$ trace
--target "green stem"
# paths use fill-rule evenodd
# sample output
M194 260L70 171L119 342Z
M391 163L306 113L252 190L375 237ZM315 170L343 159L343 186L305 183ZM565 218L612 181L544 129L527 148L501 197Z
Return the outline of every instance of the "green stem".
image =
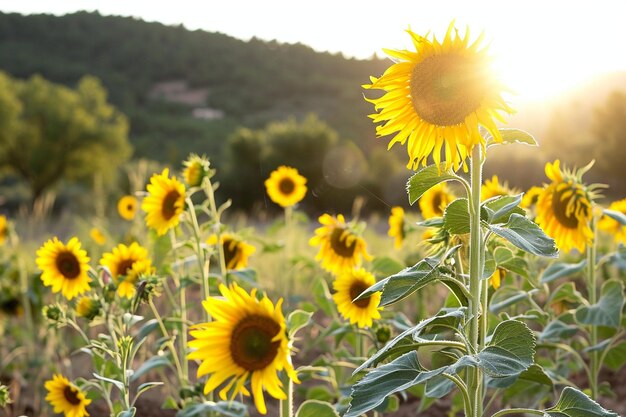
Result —
M167 340L167 345L171 352L172 356L179 380L182 381L184 377L181 364L175 347L169 334L163 322L161 317L151 298L149 301L149 305L159 325L160 329L164 336Z
M478 352L479 347L483 345L481 341L485 336L480 334L479 329L481 310L484 311L486 306L481 306L481 291L482 259L483 245L480 214L480 194L482 182L482 159L480 146L474 146L470 162L471 170L471 192L469 208L470 212L470 239L469 288L471 296L469 300L469 333L468 337L473 355ZM482 417L482 392L483 374L479 368L469 368L467 384L471 402L472 410L465 410L466 417Z
M456 375L444 373L443 376L452 381L458 387L462 394L465 408L467 414L467 411L472 409L472 404L469 392L468 392L466 384L462 380L461 378Z
M206 261L205 252L202 246L202 242L199 224L197 218L195 211L195 207L190 197L186 197L186 202L190 216L193 234L194 234L194 239L196 246L196 255L201 277L203 299L207 300L210 296L210 287L208 275L208 271L206 269ZM203 309L206 321L210 320L208 313ZM222 247L219 243L219 235L218 238L218 247ZM210 183L208 188L211 188Z
M284 211L285 217L285 228L286 232L285 239L285 264L286 270L282 278L282 279L287 281L283 287L287 289L286 293L286 297L288 304L293 294L295 287L291 273L291 267L290 265L292 253L292 242L291 235L292 237L293 217L293 206L287 206Z
M595 263L597 247L596 242L597 241L596 237L595 216L591 220L590 226L593 233L593 240L591 244L587 246L587 276L588 300L591 305L595 305L597 302L597 296L596 267ZM598 396L599 357L599 353L597 349L590 353L590 380L591 398L595 400ZM591 346L596 346L598 343L598 329L596 325L591 325L590 334L590 342Z
M293 381L289 377L286 372L282 372L283 385L286 389L286 399L280 400L280 417L292 417L294 412L293 407Z
M187 317L186 290L184 286L181 286L176 273L172 275L176 277L176 283L178 288L180 299L181 328L180 351L182 354L182 375L184 379L178 382L181 384L183 383L188 383L189 377L188 371L189 367L188 361L186 353L187 347L187 336L188 332ZM170 237L173 255L176 260L176 252L177 244L174 229L170 229ZM200 253L196 256L200 257Z
M542 411L534 409L522 408L516 408L512 409L505 409L497 412L490 417L498 417L503 416L509 414L531 414L536 415L543 416L546 414Z
M209 201L209 205L212 217L214 224L215 233L217 237L217 243L218 257L220 268L220 274L222 278L222 281L228 284L228 277L225 260L224 249L221 243L221 224L220 215L217 209L213 187L211 181L207 181L206 193L208 197Z

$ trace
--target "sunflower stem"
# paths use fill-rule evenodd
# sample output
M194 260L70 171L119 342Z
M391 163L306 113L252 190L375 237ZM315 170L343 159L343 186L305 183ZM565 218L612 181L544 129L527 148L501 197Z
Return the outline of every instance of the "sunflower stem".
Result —
M482 341L486 335L480 333L481 311L485 312L487 306L482 306L481 292L482 288L481 282L483 253L484 250L480 220L480 194L482 182L482 167L483 163L480 146L474 146L470 160L471 178L471 192L469 208L470 212L470 241L469 250L470 254L469 273L469 288L471 296L469 300L469 333L468 338L473 355L478 353L479 347L485 345ZM469 368L467 384L471 402L471 409L464 412L467 417L482 417L483 398L482 393L483 375L481 370L476 367Z
M587 245L587 276L588 298L590 305L595 305L597 302L596 264L595 266L597 247L595 215L591 218L590 227L593 234L593 240L591 244ZM600 365L599 358L599 351L596 349L590 353L590 380L591 398L596 400L598 396L598 377ZM596 325L591 325L590 334L590 345L595 347L598 343L598 329Z
M188 331L187 316L186 291L185 287L180 285L180 281L176 275L178 274L171 274L175 277L175 281L178 288L180 299L181 328L180 351L182 354L182 374L183 380L179 381L181 384L190 382L188 372L189 366L186 353L187 345L187 335ZM173 255L176 260L176 251L177 243L174 229L170 229L170 237ZM198 254L198 259L200 259L200 254Z
M289 303L295 289L295 286L291 274L291 267L290 262L292 254L292 239L293 207L291 206L287 206L284 211L285 217L285 226L286 230L285 243L285 262L286 270L284 275L282 279L287 281L283 288L286 288L286 298L288 303Z
M153 314L159 325L160 329L167 341L166 343L171 352L172 356L179 380L179 381L183 381L183 373L181 364L175 347L171 337L168 332L158 311L154 304L153 300L151 298L149 301L149 305Z
M199 224L197 218L195 211L195 207L190 197L186 197L186 202L190 216L193 234L194 234L194 239L196 246L196 256L201 277L203 299L205 300L210 297L210 287L208 273L206 266L207 261L205 256L205 252L202 246L202 242ZM210 320L208 313L203 309L206 321ZM212 187L209 182L208 188L212 190Z
M220 273L223 283L229 284L229 280L225 260L224 249L221 240L221 223L220 214L217 209L213 185L210 180L207 180L206 194L209 200L209 204L213 222L214 222L214 231L217 238L217 246L218 258L220 269Z
M293 417L293 382L286 372L283 372L282 375L283 384L286 388L286 398L280 401L280 417Z

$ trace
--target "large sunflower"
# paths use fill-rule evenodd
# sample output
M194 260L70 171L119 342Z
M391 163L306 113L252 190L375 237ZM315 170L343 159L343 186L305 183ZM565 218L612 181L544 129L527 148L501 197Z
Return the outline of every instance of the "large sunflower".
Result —
M136 294L135 284L140 275L150 273L152 269L151 262L148 257L147 250L134 241L129 247L121 243L109 253L104 253L100 261L101 265L107 267L111 273L113 279L118 286L117 294L122 297L131 298Z
M584 253L585 247L593 240L593 233L590 227L592 216L592 199L581 178L583 173L578 174L560 169L560 161L556 159L555 163L547 163L545 167L545 173L552 182L544 187L537 201L537 215L535 221L547 234L555 240L558 248L564 252L568 252L575 248Z
M499 179L497 175L493 175L491 179L487 179L481 187L481 202L491 198L496 197L509 195L516 194L519 192L517 189L510 188L507 181L500 183Z
M309 241L310 246L321 246L315 260L321 261L323 268L332 273L338 274L343 271L352 269L361 265L363 258L370 259L370 255L367 253L365 241L354 233L352 229L345 223L345 219L343 215L339 214L336 218L328 214L324 214L318 218L323 227L316 228L315 235Z
M56 374L52 379L45 382L45 387L48 393L45 398L51 405L54 409L54 413L64 413L65 417L79 417L90 416L85 407L91 403L91 400L86 398L85 393L79 388L73 384L64 376Z
M501 92L504 88L490 73L490 59L485 48L480 47L482 36L470 45L468 30L462 38L451 23L442 43L432 36L432 40L407 30L412 39L416 51L402 50L384 50L395 61L380 78L371 77L371 84L362 86L367 89L380 89L386 92L382 97L368 101L374 104L377 113L370 115L375 123L386 122L376 128L378 137L395 134L389 144L389 149L395 142L406 143L409 158L408 167L415 170L420 163L425 164L431 153L435 163L440 165L443 147L445 167L453 166L456 170L462 164L475 145L485 146L485 141L478 128L483 125L496 141L502 141L494 119L502 120L501 111L511 113L512 109L502 99Z
M273 202L283 207L293 206L299 202L305 197L307 190L306 184L307 180L298 173L297 169L285 166L280 166L270 174L270 176L265 182L267 193Z
M401 207L393 207L388 221L389 225L388 236L394 238L394 247L397 249L401 248L403 242L405 237L405 232L404 228L405 224L404 215L404 209Z
M8 233L7 220L5 216L4 215L0 215L0 245L3 245L6 239Z
M117 207L119 215L124 219L129 221L134 219L137 209L138 204L136 198L132 195L125 195L119 199Z
M146 185L149 195L143 200L141 208L146 212L146 224L150 227L156 229L158 235L164 235L169 229L178 225L179 221L179 216L183 212L185 203L185 186L174 177L170 178L168 169L166 167L161 174L155 174L151 177L150 184Z
M281 310L282 298L274 305L265 295L260 301L256 298L256 288L249 294L233 282L229 287L220 284L220 292L224 298L211 297L203 302L203 306L213 319L212 322L199 324L191 328L190 334L196 339L188 343L189 347L196 350L190 353L188 358L202 361L197 372L198 378L209 374L204 390L205 395L224 383L226 383L219 393L220 399L234 398L239 392L249 397L250 391L243 385L250 379L251 389L256 407L261 414L267 413L263 392L265 389L273 398L286 399L278 373L283 369L292 380L299 383L290 358L290 344L286 334L285 319Z
M352 324L356 324L360 327L371 327L374 319L381 318L379 305L381 297L380 291L375 293L369 297L357 301L353 301L355 298L368 288L376 283L374 276L362 268L345 271L336 277L333 283L333 287L336 292L333 296L335 303L340 314Z
M425 219L429 219L435 217L442 217L445 209L456 197L450 190L445 182L442 182L432 187L421 196L418 203L423 217Z
M36 252L37 256L36 262L42 273L41 278L45 286L51 286L53 293L61 292L69 301L76 296L90 290L90 282L92 281L87 272L89 268L89 259L85 250L81 249L81 244L76 237L71 238L66 246L55 237L49 240Z
M610 217L605 215L598 223L598 228L613 235L615 242L619 242L626 243L626 226L620 225L622 224ZM626 198L618 201L612 202L609 207L609 210L620 212L626 216Z
M256 248L231 234L225 233L220 235L225 261L226 268L230 270L234 270L246 268L248 264L248 259L256 250ZM207 241L207 244L212 245L217 245L217 235L211 235Z

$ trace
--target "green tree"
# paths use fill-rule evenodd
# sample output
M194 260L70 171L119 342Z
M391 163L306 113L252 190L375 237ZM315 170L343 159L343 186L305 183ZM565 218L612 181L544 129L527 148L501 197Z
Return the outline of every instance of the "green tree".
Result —
M129 126L125 116L107 102L107 94L98 79L88 76L82 78L75 89L52 83L39 76L34 76L24 81L13 79L4 73L0 75L0 168L8 169L24 179L30 188L34 205L49 190L61 180L77 180L100 175L104 178L114 173L118 165L127 160L131 153L128 137Z

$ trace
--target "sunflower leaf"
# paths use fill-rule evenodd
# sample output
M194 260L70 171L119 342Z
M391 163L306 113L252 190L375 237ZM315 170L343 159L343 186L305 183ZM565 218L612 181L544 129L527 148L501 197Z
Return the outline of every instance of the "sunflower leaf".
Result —
M470 219L468 205L468 200L465 198L458 198L446 207L443 218L443 226L450 234L465 234L470 232Z
M331 404L317 400L308 400L303 402L296 413L296 417L339 417L336 411Z
M626 216L624 213L617 211L605 209L604 208L603 213L621 224L622 226L626 226Z
M620 326L622 314L622 309L625 301L624 296L624 286L622 282L615 280L609 280L602 285L601 297L596 304L589 306L580 306L576 311L575 317L580 324L596 326L604 326L616 328Z
M581 262L573 264L563 263L555 263L551 265L545 269L541 276L541 283L543 284L551 282L559 278L572 275L583 270L586 265L586 261L584 258Z
M247 410L247 406L237 401L220 401L216 403L211 401L205 401L204 403L196 404L192 404L179 411L176 415L178 417L202 417L211 412L218 412L220 416L233 417L244 417L248 415Z
M488 147L500 144L520 143L532 146L538 146L538 144L534 137L530 134L522 130L518 129L499 129L500 134L503 142L496 142L492 135L486 131L484 135Z
M449 181L457 179L457 176L450 170L446 170L442 169L442 165L429 165L418 170L414 175L410 177L407 183L407 191L409 199L409 203L412 205L427 191L434 186L442 182Z
M497 378L516 376L528 369L534 363L535 347L535 337L532 331L523 322L516 320L508 320L499 323L494 332L490 343L478 354L479 362L478 366L484 370L490 377Z
M488 225L489 229L497 235L507 240L518 248L535 255L550 257L558 257L558 251L554 240L546 235L544 231L535 223L520 214L512 213L508 222L502 226L496 225Z
M605 409L582 392L572 387L566 387L562 392L558 402L552 407L545 410L544 415L547 417L620 417L617 413Z
M523 196L523 193L514 196L504 195L487 201L481 206L491 210L481 211L481 215L486 212L487 214L487 221L491 224L505 223L509 220L511 213L516 213L521 215L525 214L524 210L519 207Z

